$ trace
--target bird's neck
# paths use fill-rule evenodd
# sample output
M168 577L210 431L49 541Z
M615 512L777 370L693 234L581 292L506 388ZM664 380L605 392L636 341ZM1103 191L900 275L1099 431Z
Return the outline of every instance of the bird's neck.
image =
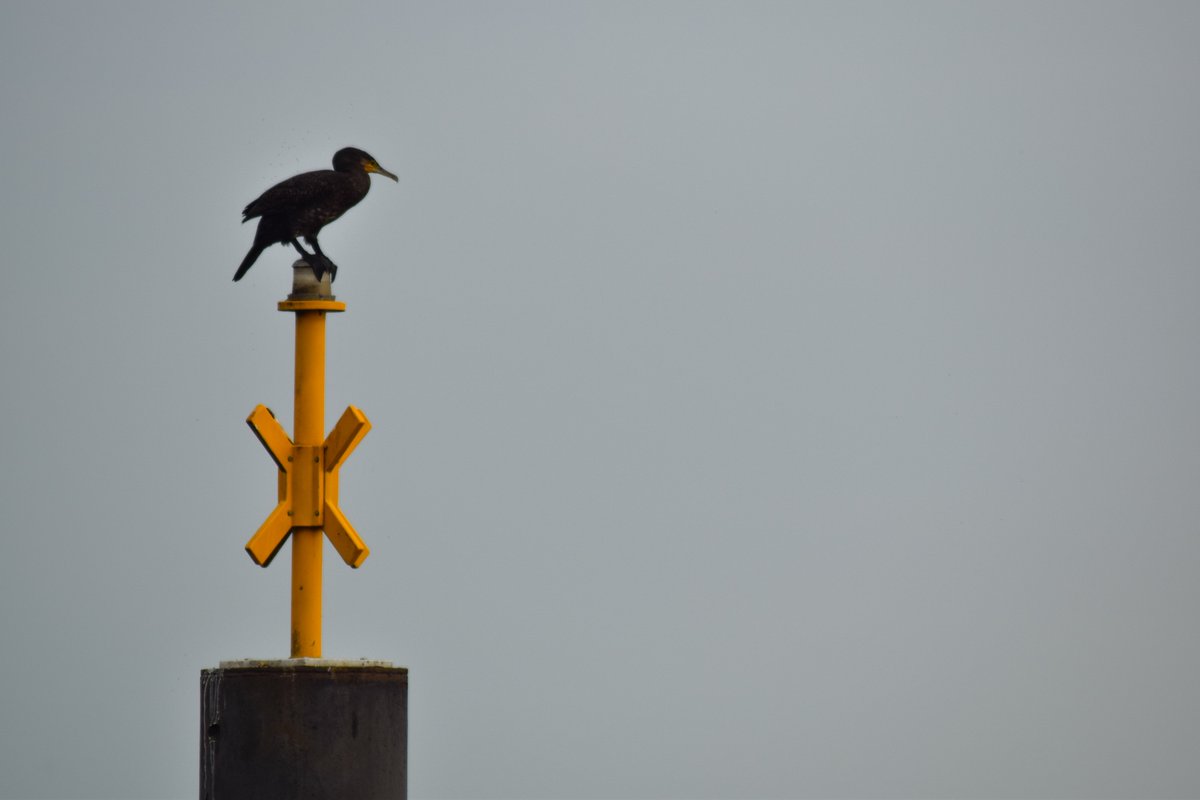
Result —
M358 191L364 194L368 191L371 183L369 174L359 169L351 170L344 173L349 179L352 186Z

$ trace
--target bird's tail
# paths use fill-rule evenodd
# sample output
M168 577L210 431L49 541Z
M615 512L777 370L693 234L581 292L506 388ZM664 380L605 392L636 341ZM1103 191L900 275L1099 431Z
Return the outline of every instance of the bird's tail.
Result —
M255 243L250 250L237 270L233 278L234 282L240 280L255 262L263 251L266 246Z

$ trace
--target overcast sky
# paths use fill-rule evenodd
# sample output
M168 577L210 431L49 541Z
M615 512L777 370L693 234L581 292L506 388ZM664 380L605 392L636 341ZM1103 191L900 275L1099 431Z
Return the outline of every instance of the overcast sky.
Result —
M291 426L293 317L274 308L290 287L291 250L272 247L239 284L230 281L254 234L238 212L264 189L355 144L396 174L321 237L349 311L329 319L328 426L353 402L375 425L342 472L341 506L373 551L357 572L326 551L325 656L385 659L410 666L410 796L419 799L1200 797L1200 424L1200 221L1200 4L1180 2L816 3L0 3L0 415L0 798L194 798L198 781L198 673L228 658L288 656L288 559L260 570L241 549L275 502L274 465L242 421L261 402Z

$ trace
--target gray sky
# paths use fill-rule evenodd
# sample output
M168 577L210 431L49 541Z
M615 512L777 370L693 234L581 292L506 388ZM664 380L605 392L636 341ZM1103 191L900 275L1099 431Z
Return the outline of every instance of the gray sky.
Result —
M291 316L274 310L289 288L291 252L272 247L239 285L229 280L254 235L238 212L266 187L356 144L397 174L322 236L349 312L330 320L328 424L354 402L376 426L343 469L342 506L373 551L357 572L326 551L325 655L390 659L411 666L410 793L414 798L1198 797L1199 790L1200 363L1197 358L1200 231L1200 5L1189 3L289 3L6 3L0 6L0 238L4 252L0 400L6 434L0 491L0 797L189 798L197 791L198 671L223 659L288 655L288 561L259 570L241 548L274 503L273 466L242 420L261 401L291 425Z

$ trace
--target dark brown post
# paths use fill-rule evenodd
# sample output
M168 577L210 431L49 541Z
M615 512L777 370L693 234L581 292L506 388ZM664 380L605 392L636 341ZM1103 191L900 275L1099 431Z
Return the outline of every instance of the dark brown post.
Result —
M289 659L277 661L222 662L220 668L205 670L201 674L200 799L209 800L407 800L407 669L380 662Z

